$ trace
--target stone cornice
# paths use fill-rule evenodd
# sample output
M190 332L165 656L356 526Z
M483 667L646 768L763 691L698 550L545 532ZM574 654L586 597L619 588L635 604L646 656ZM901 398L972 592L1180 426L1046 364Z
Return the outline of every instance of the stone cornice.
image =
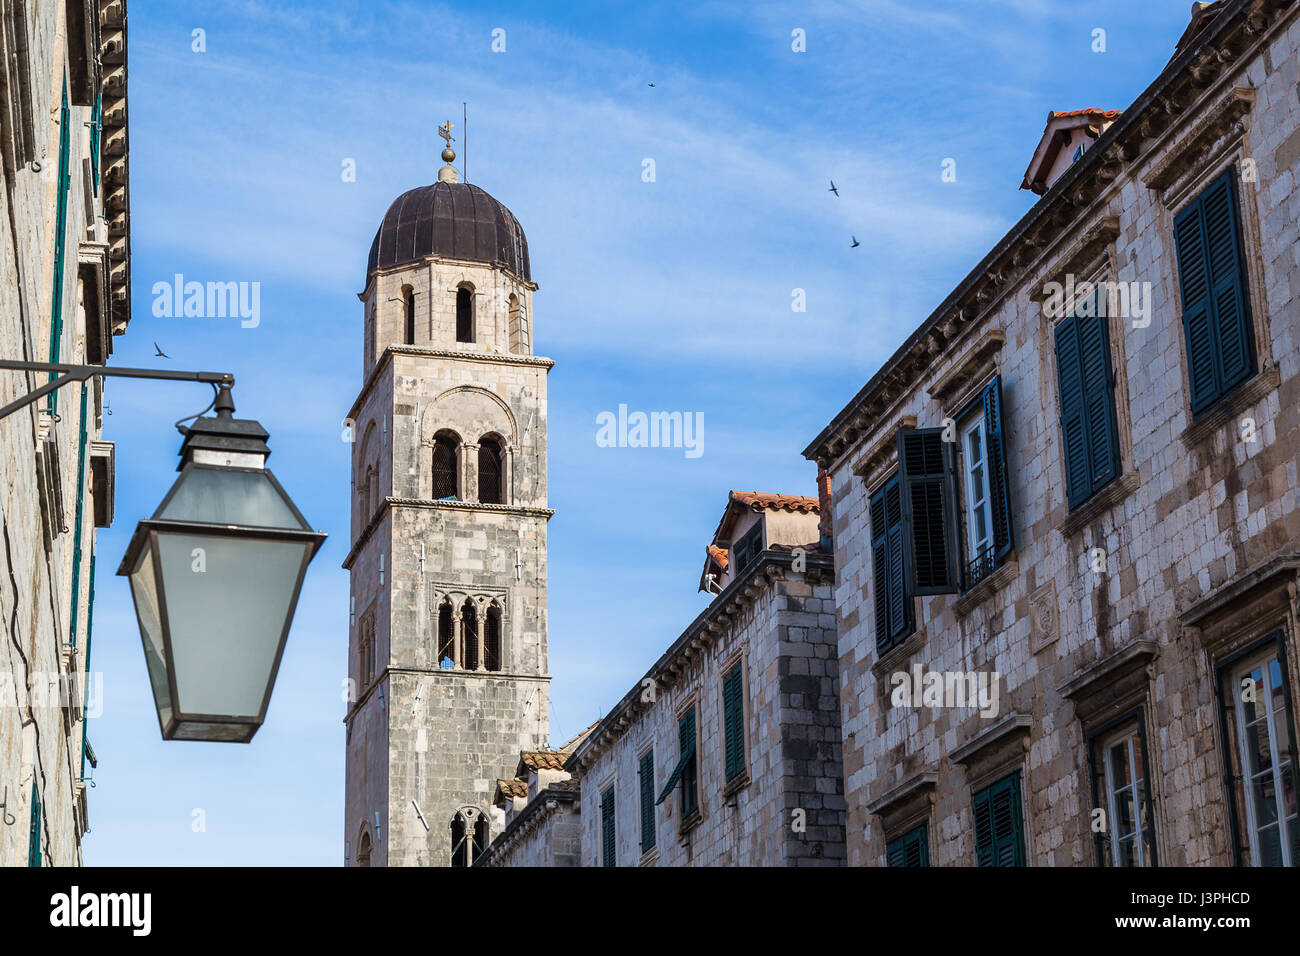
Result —
M370 393L384 371L391 362L394 355L400 355L435 358L451 358L467 362L478 362L542 368L548 370L554 366L554 360L545 357L517 355L508 353L437 349L417 346L391 345L386 348L369 373L348 414L349 419L355 420Z
M999 353L1005 342L1005 333L1000 329L988 329L950 369L927 389L931 398L946 406L951 398L963 388L972 382Z
M1147 187L1157 190L1165 190L1186 173L1217 140L1231 132L1245 132L1241 120L1249 114L1257 100L1255 88L1238 86L1232 89L1224 96L1202 117L1165 158L1161 160L1143 180Z
M529 835L536 831L546 820L560 811L562 804L576 805L580 808L581 788L564 788L549 786L541 791L520 810L516 812L510 821L475 862L475 866L491 866L494 860L513 849ZM550 806L551 800L556 805Z
M1086 229L1082 237L1074 243L1047 268L1040 273L1039 279L1029 285L1030 300L1041 302L1049 297L1045 287L1051 282L1064 283L1067 275L1074 275L1076 280L1085 279L1105 253L1106 248L1118 238L1120 231L1118 216L1104 215Z
M917 427L917 418L913 415L904 415L899 418L892 427L887 429L873 446L853 463L852 473L871 484L878 473L889 460L897 455L897 432L903 429L911 429Z
M394 496L386 496L357 537L342 565L343 569L349 569L374 531L394 508L406 508L497 513L520 517L540 518L548 521L556 512L552 509L532 506L492 504L477 502L406 498Z
M879 370L802 453L822 467L832 468L876 430L871 426L885 416L898 401L916 387L936 359L993 313L998 304L1023 283L1026 270L1067 235L1075 222L1091 210L1121 174L1148 158L1185 114L1225 78L1237 70L1244 55L1262 41L1287 10L1296 15L1290 0L1237 0L1211 22L1188 48L1172 59L1157 78L1076 163L1044 195Z
M725 632L730 624L778 579L790 574L795 555L791 552L766 550L738 577L727 586L664 653L637 683L586 737L565 762L565 768L578 776L620 737L625 729L655 702L642 700L647 681L660 690L665 689ZM834 568L832 556L819 551L804 554L806 567L802 574L812 578L820 578L833 575Z

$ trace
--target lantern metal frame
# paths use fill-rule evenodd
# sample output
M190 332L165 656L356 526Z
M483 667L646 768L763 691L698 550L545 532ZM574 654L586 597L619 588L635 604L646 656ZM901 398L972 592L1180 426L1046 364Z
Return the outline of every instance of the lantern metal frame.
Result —
M284 528L148 518L138 522L116 575L127 577L135 600L135 584L132 576L141 564L143 550L150 546L154 577L159 591L158 613L169 696L174 706L170 722L164 723L162 713L157 713L163 739L203 739L199 738L176 738L175 733L181 724L209 724L248 725L247 737L224 740L218 742L249 742L264 722L308 567L327 537L326 533ZM256 718L240 715L193 714L180 711L170 624L166 596L166 585L158 543L160 533L190 534L247 539L254 537L263 540L312 543L311 548L305 550L292 593L286 606L288 610L269 672L266 686ZM290 497L269 469L195 464L191 462L182 465L181 474L154 513L163 513L190 471L200 469L251 473L266 477L304 527L310 526ZM137 611L142 644L147 657L152 644Z

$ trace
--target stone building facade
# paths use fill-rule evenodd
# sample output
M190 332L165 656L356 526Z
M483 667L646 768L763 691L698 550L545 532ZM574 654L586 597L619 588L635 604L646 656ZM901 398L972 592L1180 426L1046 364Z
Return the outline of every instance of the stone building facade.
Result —
M1043 196L805 450L831 475L849 864L1271 865L1300 863L1295 734L1300 667L1300 514L1296 468L1300 450L1300 5L1275 0L1200 3L1167 68L1119 115L1089 110L1087 142L1066 165L1042 147L1024 182Z
M548 791L502 789L503 799L517 802L516 819L531 827L528 840L511 841L513 821L491 848L484 864L500 866L546 865L539 847L557 843L563 829L580 826L580 866L844 865L845 849L836 652L831 559L821 548L819 498L732 492L707 556L701 588L717 596L600 723L584 733L562 764L577 795L575 813L559 806L543 812Z
M532 282L524 233L510 211L446 165L434 185L411 190L393 202L372 246L363 293L364 383L353 408L352 547L344 565L351 573L349 672L355 692L345 719L347 738L344 840L347 865L470 865L493 837L491 810L496 781L512 773L521 750L545 749L549 731L546 599L547 374L553 363L532 353Z
M130 280L126 92L126 12L123 0L58 3L12 0L0 5L0 202L0 359L103 365L129 320ZM82 837L89 827L87 782L95 761L86 733L86 719L103 702L90 663L97 528L109 525L113 511L113 444L102 440L103 379L70 385L0 420L0 736L0 801L7 826L0 826L0 865L68 866L82 863ZM0 407L47 383L46 374L0 371Z

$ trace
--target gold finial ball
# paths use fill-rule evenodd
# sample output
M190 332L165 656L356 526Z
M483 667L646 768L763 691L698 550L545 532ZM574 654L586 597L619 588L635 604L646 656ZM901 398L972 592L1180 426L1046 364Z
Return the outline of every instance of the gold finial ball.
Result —
M443 149L441 156L442 160L447 163L451 163L456 157L456 152L448 146Z

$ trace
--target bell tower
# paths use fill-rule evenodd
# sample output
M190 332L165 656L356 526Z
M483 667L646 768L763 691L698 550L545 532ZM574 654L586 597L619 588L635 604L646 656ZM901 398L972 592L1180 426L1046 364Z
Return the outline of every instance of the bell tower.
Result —
M526 237L511 211L479 187L458 181L449 122L438 130L447 142L436 183L404 192L389 206L372 245L361 299L364 323L363 384L349 415L352 438L350 590L345 820L346 865L468 866L496 832L489 810L497 777L512 777L521 750L547 747L549 730L547 639L547 375L554 362L533 354L531 278Z

